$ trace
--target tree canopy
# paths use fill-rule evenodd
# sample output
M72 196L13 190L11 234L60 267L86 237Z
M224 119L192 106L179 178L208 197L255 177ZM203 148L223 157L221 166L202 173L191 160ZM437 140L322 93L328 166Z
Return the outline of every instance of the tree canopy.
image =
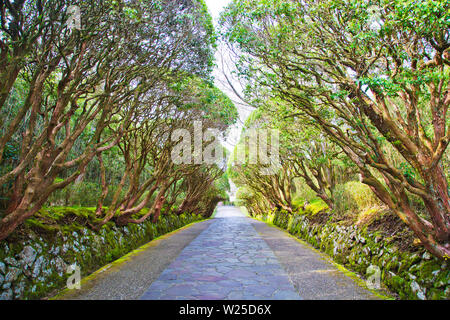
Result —
M241 78L247 81L247 94L254 104L267 109L267 98L282 101L280 108L289 103L292 118L301 113L357 166L363 182L412 229L425 247L438 257L450 257L450 201L448 185L448 145L450 141L450 126L447 113L450 102L449 64L450 54L449 32L450 21L448 1L378 1L374 3L360 0L345 1L341 0L309 1L233 1L222 16L223 36L239 57L235 59ZM417 197L423 202L423 211L414 207L411 200Z
M97 212L99 220L92 226L98 228L116 215L116 223L140 222L152 214L156 220L169 193L180 194L173 185L184 190L191 188L191 182L176 183L188 174L199 170L212 177L200 190L211 188L217 173L212 173L213 167L175 168L170 159L171 140L164 137L175 129L195 119L207 120L225 133L228 126L236 121L237 112L231 101L211 83L216 37L211 18L202 0L175 1L169 0L147 1L49 1L1 1L0 56L0 181L3 209L0 218L0 239L3 239L28 218L32 216L58 192L80 183L86 178L101 186ZM145 207L150 206L149 213L138 219L131 216ZM117 175L121 177L112 191L107 188ZM109 198L109 208L104 212L103 206L105 198ZM118 164L114 168L105 166L105 162ZM174 204L178 198L173 196L170 201Z

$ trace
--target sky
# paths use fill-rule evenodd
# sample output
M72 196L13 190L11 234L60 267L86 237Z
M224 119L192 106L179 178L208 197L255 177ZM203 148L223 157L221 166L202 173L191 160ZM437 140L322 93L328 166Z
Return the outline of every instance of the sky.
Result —
M216 22L218 20L219 14L226 5L232 1L229 0L205 0L205 2L207 5L209 9L211 15Z
M225 80L221 66L223 61L227 65L231 66L232 62L227 58L226 49L219 44L218 50L216 53L216 62L219 66L214 70L213 74L215 78L215 85L225 93L234 103L239 113L239 119L236 125L231 129L227 139L223 142L223 146L232 152L236 143L237 143L240 135L243 123L252 111L252 108L244 103L232 90ZM230 0L205 0L205 2L213 19L216 29L220 13L226 5L232 1ZM240 86L238 80L232 78L231 74L227 72L228 77L237 91L240 92Z

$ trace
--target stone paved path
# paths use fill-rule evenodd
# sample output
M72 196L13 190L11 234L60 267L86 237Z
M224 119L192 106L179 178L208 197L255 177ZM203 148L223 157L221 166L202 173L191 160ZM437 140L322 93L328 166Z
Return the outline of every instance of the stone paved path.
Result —
M279 299L324 299L331 300L354 299L378 299L373 293L360 286L307 244L298 241L284 231L261 222L244 216L238 208L230 207L219 207L215 218L197 223L152 241L137 253L126 259L123 263L106 266L84 281L80 290L71 290L60 295L57 299L114 299L233 299L240 300Z
M252 226L249 219L243 216L234 208L222 207L215 221L184 249L174 262L170 265L150 287L140 299L234 299L238 300L259 299L300 299L288 276L269 247Z

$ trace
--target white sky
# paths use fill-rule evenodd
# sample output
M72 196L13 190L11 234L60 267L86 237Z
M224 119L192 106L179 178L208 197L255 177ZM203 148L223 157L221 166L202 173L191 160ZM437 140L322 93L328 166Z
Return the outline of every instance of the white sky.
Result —
M233 150L235 145L238 141L241 131L243 123L252 111L251 107L247 105L235 95L230 87L226 82L221 68L217 66L213 74L215 78L215 85L225 93L234 103L239 113L240 118L235 126L231 130L226 140L223 144L231 153ZM220 13L232 0L205 0L205 2L213 19L214 24L217 30L217 25ZM223 57L225 56L224 60L230 67L232 64L230 60L226 58L226 48L219 45L218 51L216 54L216 63L220 66ZM228 77L237 91L240 93L240 88L241 88L237 79L233 79L231 74L227 72Z
M211 15L216 22L218 18L220 13L225 6L232 1L228 0L205 0L205 2L207 5L209 9Z

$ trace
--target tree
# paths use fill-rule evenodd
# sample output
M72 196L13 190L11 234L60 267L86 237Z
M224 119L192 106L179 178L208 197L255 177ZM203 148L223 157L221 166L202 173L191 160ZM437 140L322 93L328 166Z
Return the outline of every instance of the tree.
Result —
M114 193L112 202L107 209L103 209L103 202L109 192L105 177L106 171L100 156L99 160L101 165L101 180L103 191L98 203L96 213L102 220L94 227L98 229L112 219L121 226L130 223L141 223L151 216L155 222L168 198L170 208L175 202L182 189L184 193L184 200L175 212L179 214L192 211L197 208L197 203L204 197L205 193L223 172L214 164L175 163L172 158L172 151L177 142L172 139L173 134L177 129L181 129L193 131L193 121L202 121L205 130L214 128L224 133L228 127L236 121L237 112L234 106L224 94L207 82L196 77L184 75L184 77L168 77L159 89L155 91L152 97L148 96L141 113L122 136L118 145L122 156L125 160L124 171L120 182ZM147 213L138 218L132 217L147 206L151 206ZM125 194L121 198L121 193L126 188Z
M154 2L142 1L125 2L69 1L47 1L44 7L39 0L36 6L34 1L1 1L1 20L0 59L3 65L0 80L0 107L4 107L16 83L25 83L26 95L20 107L1 121L2 129L0 139L0 164L7 148L13 142L22 145L12 170L0 176L0 185L13 183L8 196L8 207L0 222L0 239L7 237L18 225L38 211L54 191L65 187L81 176L92 159L116 145L136 116L136 112L163 76L181 71L208 78L211 69L214 38L210 17L205 12L204 3L198 1L182 2L163 0ZM71 30L67 25L69 5L77 5L82 13L81 30ZM71 174L64 179L56 180L58 176L72 169ZM83 146L74 152L74 145Z
M287 117L285 116L280 119L274 114L271 115L271 121L268 121L281 132L280 147L280 157L284 158L284 163L289 166L289 170L292 177L301 177L305 182L316 194L320 198L327 204L330 209L334 209L333 196L334 189L337 183L337 172L342 166L342 157L344 156L342 150L306 119L300 116L293 116L291 112Z
M273 163L272 155L267 156L268 164L261 156L262 150L266 149L266 145L274 142L271 136L264 134L267 124L267 119L261 116L258 111L254 111L247 121L239 142L236 146L229 163L230 169L230 175L236 185L241 186L245 185L252 190L266 199L271 202L272 206L292 212L292 202L291 191L293 183L292 180L290 163L281 158L281 163ZM266 171L267 167L273 167L275 170L268 172Z
M449 36L449 4L445 1L378 1L379 17L374 21L366 1L345 1L337 0L311 1L269 1L233 2L222 18L225 37L243 53L238 62L242 75L250 79L250 87L263 85L275 96L287 102L313 119L318 127L334 141L358 167L363 182L411 228L426 248L438 258L450 257L450 198L448 188L448 173L444 172L443 162L450 139L450 130L447 112L450 101L449 68L450 49ZM411 206L411 195L421 197L425 207L424 214ZM393 150L404 162L399 166L386 156L387 150Z

